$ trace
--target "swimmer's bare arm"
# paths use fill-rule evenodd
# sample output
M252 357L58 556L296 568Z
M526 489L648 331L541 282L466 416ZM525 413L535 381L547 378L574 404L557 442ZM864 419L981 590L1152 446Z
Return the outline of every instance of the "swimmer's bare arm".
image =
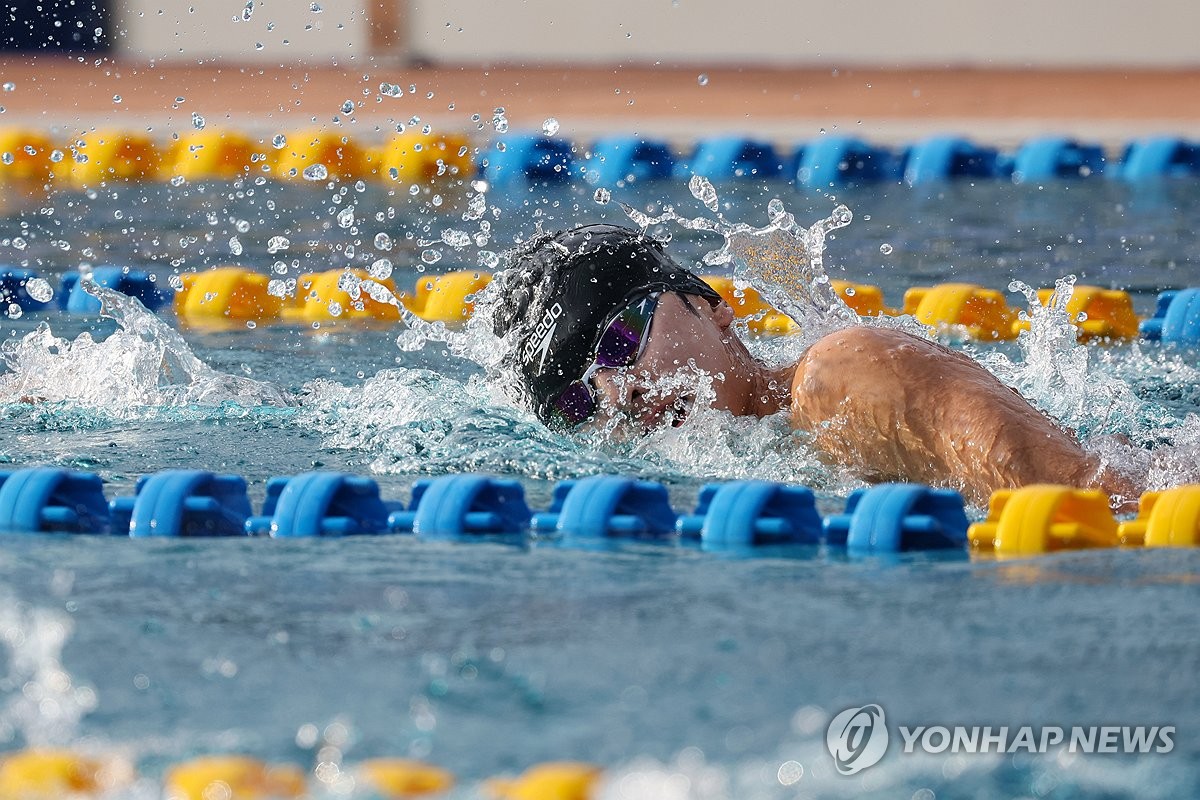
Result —
M1102 470L1096 458L1086 453L1070 435L966 355L896 330L856 326L821 338L798 363L792 385L792 424L812 433L815 445L835 461L871 480L905 480L959 488L972 503L983 504L995 489L1038 483L1053 483L1101 487L1112 493L1136 498L1137 488L1117 474Z

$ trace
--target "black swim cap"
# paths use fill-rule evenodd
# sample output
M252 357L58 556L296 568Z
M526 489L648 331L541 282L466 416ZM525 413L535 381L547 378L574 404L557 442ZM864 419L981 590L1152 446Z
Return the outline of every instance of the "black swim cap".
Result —
M714 304L722 299L710 286L666 255L659 244L638 231L606 224L594 224L535 238L516 254L502 284L503 298L492 322L496 335L514 334L515 351L509 360L522 377L536 413L544 421L550 420L551 402L572 381L579 379L594 359L596 346L605 325L637 296L648 291L674 291L700 296Z

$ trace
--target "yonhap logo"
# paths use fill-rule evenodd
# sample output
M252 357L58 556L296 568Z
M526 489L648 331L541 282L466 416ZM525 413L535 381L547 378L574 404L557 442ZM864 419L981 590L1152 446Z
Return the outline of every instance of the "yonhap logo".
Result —
M886 752L889 737L883 709L879 705L871 704L860 707L847 709L834 717L827 730L826 743L839 773L843 775L852 775L879 762Z

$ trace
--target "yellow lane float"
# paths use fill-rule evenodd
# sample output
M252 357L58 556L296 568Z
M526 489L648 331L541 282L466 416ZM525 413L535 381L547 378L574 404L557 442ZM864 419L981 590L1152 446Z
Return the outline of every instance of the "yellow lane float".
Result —
M164 778L166 800L212 800L217 797L226 800L265 800L277 798L296 798L306 795L305 773L295 765L272 765L249 757L234 755L214 755L197 758L171 767Z
M846 305L861 316L872 316L895 315L897 311L885 305L882 290L876 286L834 279L831 283L834 289Z
M279 318L284 299L268 292L270 280L267 276L240 267L228 266L197 273L181 274L182 289L175 293L174 308L178 317L192 323L211 324L256 322L270 322Z
M4 800L60 800L64 798L99 795L130 784L134 777L132 768L123 762L90 758L66 750L48 749L30 749L6 755L0 761L0 797Z
M354 772L359 782L386 800L399 800L443 794L453 788L455 780L451 773L441 768L414 760L391 758L380 758L364 761L357 765Z
M47 136L38 130L19 128L0 128L0 180L38 181L43 182L49 179L53 170L51 158L54 148Z
M118 130L101 130L86 133L72 141L64 158L54 166L56 176L79 186L95 186L111 180L152 180L158 178L160 166L160 154L153 140L147 135Z
M1141 496L1138 517L1119 525L1119 536L1122 544L1152 547L1189 547L1200 546L1200 485L1183 485L1159 492L1146 492Z
M179 176L189 180L227 180L239 177L266 161L268 148L235 131L196 131L182 137L173 144L164 160L163 173L172 176Z
M593 790L603 771L595 765L576 762L548 762L530 768L520 776L512 779L494 778L487 781L484 787L498 800L588 800L593 797Z
M737 289L731 277L707 275L702 279L729 304L737 317L747 319L747 327L752 332L762 334L785 334L799 329L790 318L774 309L757 290L749 286L741 290Z
M395 322L400 319L400 309L389 299L399 303L403 299L398 297L395 285L391 279L380 280L370 277L364 269L345 269L305 274L298 277L295 303L283 310L282 319L288 322L366 322L370 321Z
M376 176L386 181L429 182L441 179L470 178L474 176L475 169L471 154L470 140L464 135L418 133L398 134L379 148L373 166Z
M485 288L491 282L491 275L485 272L468 270L451 272L444 275L418 279L412 298L405 298L405 306L418 316L428 321L440 321L449 324L464 322L473 313L474 304L466 299Z
M276 178L317 181L340 179L355 179L367 174L370 160L366 152L347 136L337 132L331 132L317 129L288 134L284 146L275 151L272 172Z
M1087 490L1055 485L1032 485L1013 490L998 490L991 495L987 521L972 524L968 530L968 540L972 548L981 552L993 552L999 555L1030 555L1062 550L1096 547L1114 547L1118 545L1118 524L1111 511L1107 494L1098 490Z
M914 287L905 292L903 313L914 316L920 322L940 332L957 329L965 331L971 338L988 341L1015 339L1014 324L1018 313L1009 307L1002 293L969 283L945 283L930 287Z
M1080 340L1105 339L1126 339L1137 338L1139 331L1139 319L1134 311L1131 296L1126 292L1085 285L1076 285L1065 308L1071 321L1079 328ZM1040 289L1037 294L1041 305L1049 305L1055 289ZM1030 321L1017 319L1014 323L1014 334L1030 329Z

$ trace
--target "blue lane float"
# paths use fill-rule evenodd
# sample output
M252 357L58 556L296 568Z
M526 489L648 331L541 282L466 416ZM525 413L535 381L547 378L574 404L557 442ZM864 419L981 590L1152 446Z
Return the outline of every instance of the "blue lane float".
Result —
M557 533L565 538L646 537L666 536L674 533L677 520L666 487L662 484L619 476L599 475L576 480L561 481L555 488L550 509L546 512L535 514L532 519L533 530L539 533Z
M40 299L29 291L31 281L41 280L37 273L28 269L7 265L0 265L0 314L4 313L7 307L14 304L24 311L37 311L47 308L51 303L51 298Z
M1106 165L1105 153L1101 145L1085 144L1066 137L1046 136L1028 140L1021 145L1013 158L1013 180L1018 181L1040 181L1086 177L1103 173Z
M130 537L204 537L245 535L245 522L252 514L245 479L235 475L221 475L199 470L168 470L139 478L135 497L116 498L110 505L111 518L114 534L128 530Z
M154 311L169 303L170 294L159 289L149 273L139 270L131 270L120 266L102 265L91 270L90 280L99 286L112 289L128 296L137 298L147 309ZM63 275L57 301L60 309L72 314L97 314L101 309L100 300L84 291L80 281L84 276L77 272L70 272Z
M704 138L698 142L689 161L676 164L675 177L687 178L694 174L703 176L713 180L722 180L753 177L766 178L777 176L782 170L782 160L772 144L762 141L733 136Z
M844 514L828 516L824 521L827 544L844 545L850 550L862 552L891 553L916 550L965 548L969 523L962 496L957 492L913 484L890 483L857 490L849 496Z
M553 183L571 179L573 163L572 145L565 140L533 134L514 134L497 143L504 148L489 151L482 173L486 180L496 186L522 181L537 183Z
M816 509L814 494L810 489L771 482L747 480L720 484L708 484L701 489L695 514L680 516L676 528L684 538L699 538L703 545L721 547L744 547L777 544L817 544L822 537L822 521Z
M1154 316L1139 323L1139 332L1143 338L1175 344L1188 345L1200 345L1200 288L1186 288L1188 289L1164 291L1158 295Z
M612 136L598 139L591 148L591 157L584 172L585 179L594 185L611 186L623 182L650 180L671 178L677 162L671 148L664 142L649 140L635 136Z
M898 159L895 154L885 148L872 145L853 137L839 136L826 136L809 143L799 152L796 179L799 185L812 188L824 188L900 179Z
M951 136L939 136L926 139L909 147L905 157L904 182L913 186L965 178L994 178L1003 174L998 151L993 148L977 145L965 139Z
M1123 155L1119 174L1124 180L1137 182L1176 177L1187 177L1200 175L1200 144L1169 136L1155 136L1136 139L1128 144Z
M523 487L518 481L473 474L460 474L419 481L413 487L410 510L393 512L389 518L389 528L396 532L410 532L424 538L459 538L467 535L490 534L517 534L525 532L529 527L532 513L526 504Z
M70 533L105 533L109 524L109 508L103 492L103 482L96 474L49 467L21 469L11 473L0 473L0 531L23 533L65 532Z
M272 478L268 483L262 514L245 520L245 532L254 535L266 534L278 538L322 537L388 533L388 515L398 509L399 504L387 504L381 499L378 484L371 479L338 472L316 471L289 477Z

